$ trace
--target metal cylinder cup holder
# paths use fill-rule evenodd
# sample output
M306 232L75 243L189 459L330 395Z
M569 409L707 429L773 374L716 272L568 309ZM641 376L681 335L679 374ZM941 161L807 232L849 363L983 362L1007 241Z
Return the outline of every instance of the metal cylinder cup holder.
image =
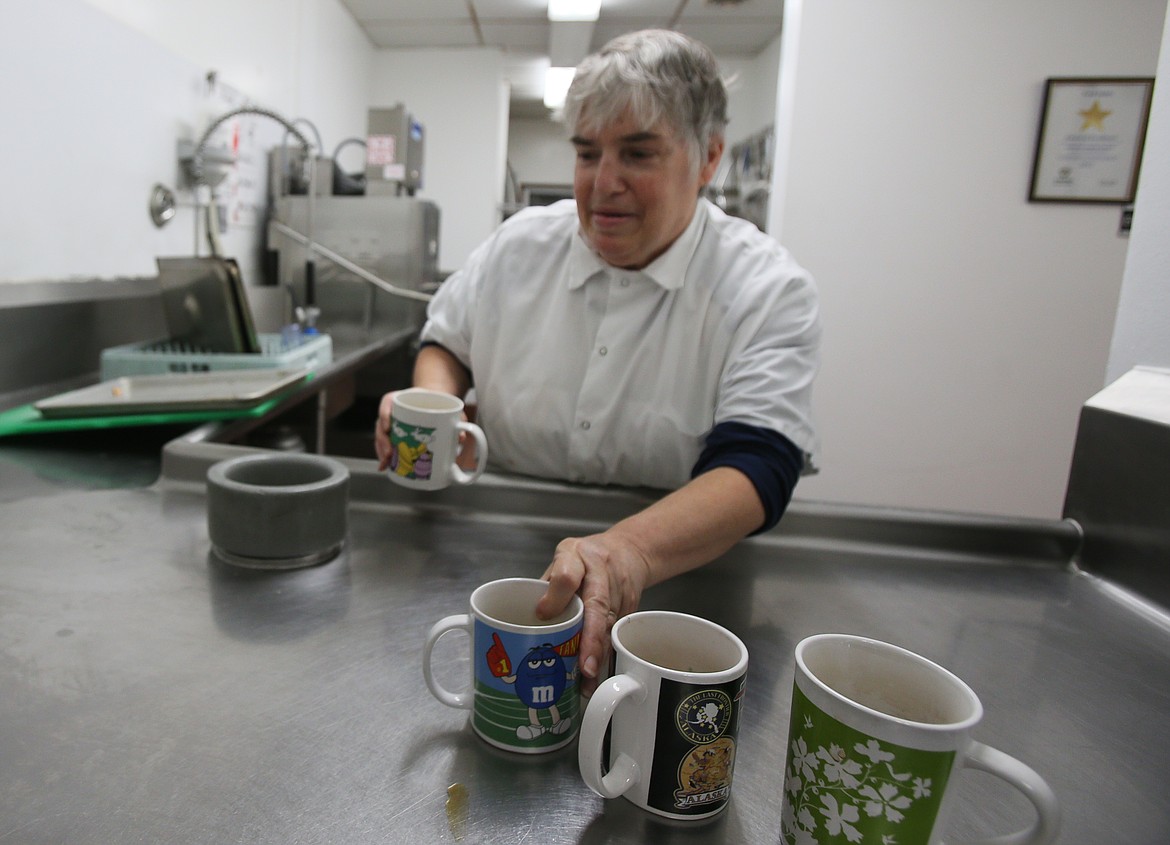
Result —
M347 511L350 476L347 468L338 461L316 454L250 454L213 464L207 475L208 529L213 553L225 562L242 567L262 569L291 569L321 564L335 557L345 544L348 526Z

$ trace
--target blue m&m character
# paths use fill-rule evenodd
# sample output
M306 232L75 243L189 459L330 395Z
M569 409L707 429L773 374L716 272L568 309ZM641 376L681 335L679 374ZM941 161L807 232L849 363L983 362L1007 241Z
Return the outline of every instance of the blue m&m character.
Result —
M514 684L514 690L518 697L529 709L529 724L517 727L517 736L522 739L534 739L547 731L557 735L565 733L572 725L572 719L562 719L556 704L573 676L566 671L564 660L551 645L546 644L532 648L515 669L514 679L502 679ZM551 718L551 726L547 727L541 723L539 713L547 710Z
M563 692L566 684L566 673L563 658L548 644L531 649L517 667L514 688L517 695L529 708L546 709L554 705Z

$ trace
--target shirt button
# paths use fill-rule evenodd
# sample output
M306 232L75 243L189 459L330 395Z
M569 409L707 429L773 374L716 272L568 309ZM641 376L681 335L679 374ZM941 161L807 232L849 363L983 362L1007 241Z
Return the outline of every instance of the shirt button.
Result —
M581 429L586 431L590 429L591 425L589 421L583 421L580 425Z
M599 351L599 355L603 356L607 355L608 349L607 351L607 347L602 346L598 351Z
M621 287L628 287L630 283L629 279L627 278L622 278L620 282Z

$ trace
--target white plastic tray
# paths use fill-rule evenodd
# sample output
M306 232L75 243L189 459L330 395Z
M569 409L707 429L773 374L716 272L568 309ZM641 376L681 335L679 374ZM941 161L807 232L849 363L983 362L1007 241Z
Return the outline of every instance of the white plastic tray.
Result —
M64 393L37 402L34 406L44 417L55 418L128 414L176 412L198 410L234 410L250 408L301 382L308 375L306 370L282 370L262 369L220 371L216 372L122 377Z

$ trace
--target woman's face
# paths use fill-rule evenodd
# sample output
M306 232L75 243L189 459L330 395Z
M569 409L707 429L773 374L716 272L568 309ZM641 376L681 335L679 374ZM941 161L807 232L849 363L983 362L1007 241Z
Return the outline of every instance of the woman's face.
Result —
M689 158L687 145L674 129L663 120L651 128L640 125L627 110L619 119L596 130L579 130L572 139L577 154L574 176L574 189L580 224L586 241L609 265L640 270L662 254L686 228L694 213L699 191L713 176L724 146L721 140L711 143L697 169Z

